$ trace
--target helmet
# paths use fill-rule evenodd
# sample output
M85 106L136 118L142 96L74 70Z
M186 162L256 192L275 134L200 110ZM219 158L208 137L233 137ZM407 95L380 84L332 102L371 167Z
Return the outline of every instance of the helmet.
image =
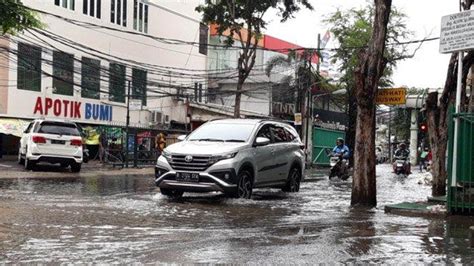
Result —
M344 143L344 139L340 137L336 139L338 140L337 141L342 143L343 145Z
M406 148L407 144L406 146L406 143L400 143L400 147L402 148Z

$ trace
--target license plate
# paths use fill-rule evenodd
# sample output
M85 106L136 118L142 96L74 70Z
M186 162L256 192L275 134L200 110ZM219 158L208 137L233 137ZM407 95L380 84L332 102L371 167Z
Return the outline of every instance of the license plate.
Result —
M64 145L65 143L65 141L63 140L51 140L51 143L54 144L60 144Z
M193 173L179 172L177 173L176 174L176 179L177 181L188 182L199 182L199 174L197 173Z

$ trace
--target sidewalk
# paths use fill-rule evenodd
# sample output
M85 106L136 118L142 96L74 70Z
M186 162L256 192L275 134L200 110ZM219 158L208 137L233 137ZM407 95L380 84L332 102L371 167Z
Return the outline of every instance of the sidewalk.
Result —
M50 165L46 164L37 166L35 170L31 171L25 170L23 166L18 164L15 159L14 161L9 158L0 159L0 179L32 178L76 178L80 177L103 176L149 176L151 179L154 175L154 166L141 166L137 168L130 167L130 168L113 167L110 165L104 165L97 161L90 161L82 165L82 170L78 173L72 173L69 168L62 168L57 165Z

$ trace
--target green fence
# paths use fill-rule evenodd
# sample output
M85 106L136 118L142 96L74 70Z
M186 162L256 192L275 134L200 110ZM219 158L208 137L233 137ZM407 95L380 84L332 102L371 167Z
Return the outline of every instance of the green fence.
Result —
M313 145L312 162L316 165L329 165L329 159L326 154L325 149L328 148L332 149L335 145L336 139L340 137L344 138L346 134L342 131L339 131L315 127L313 130L313 137L312 141Z
M457 163L456 161L457 172L456 177L453 177L452 170L452 160L454 141L454 127L453 116L451 116L449 144L448 157L448 169L449 173L448 182L448 211L451 213L457 213L474 214L474 113L464 113L457 115L460 121L459 128L458 142L457 146L458 150Z

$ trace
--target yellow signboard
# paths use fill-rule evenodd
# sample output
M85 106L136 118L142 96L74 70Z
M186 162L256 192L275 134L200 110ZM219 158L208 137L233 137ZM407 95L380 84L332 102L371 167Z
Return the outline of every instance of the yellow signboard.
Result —
M406 89L404 88L392 88L388 89L379 89L377 93L376 99L376 103L378 104L393 105L398 105L405 104L406 102Z

